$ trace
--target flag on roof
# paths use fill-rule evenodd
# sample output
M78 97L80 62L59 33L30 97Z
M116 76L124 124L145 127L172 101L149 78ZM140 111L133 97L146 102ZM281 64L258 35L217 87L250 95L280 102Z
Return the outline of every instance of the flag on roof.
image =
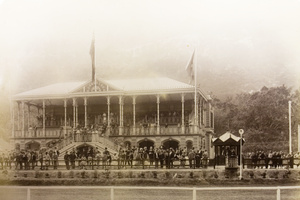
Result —
M195 71L194 58L195 50L194 50L192 55L186 67L186 71L187 71L190 78L189 84L190 83L194 82L195 78Z
M94 82L95 78L95 38L93 33L93 37L90 49L90 53L92 61L92 79Z

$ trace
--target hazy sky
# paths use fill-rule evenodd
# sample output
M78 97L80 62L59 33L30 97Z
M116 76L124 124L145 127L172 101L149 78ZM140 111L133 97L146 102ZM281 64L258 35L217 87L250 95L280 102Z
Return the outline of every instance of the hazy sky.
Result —
M184 70L192 51L192 47L197 47L198 63L201 82L205 77L205 73L216 74L217 78L227 71L236 71L235 77L242 73L241 77L259 77L257 81L270 86L281 84L294 85L299 86L300 72L300 0L186 0L182 1L170 0L102 0L0 0L0 81L6 83L10 80L13 91L21 91L57 82L75 80L85 80L90 78L91 62L89 52L93 31L96 38L97 76L105 78L124 77L131 77L145 75L170 76L178 79L187 80L187 75Z

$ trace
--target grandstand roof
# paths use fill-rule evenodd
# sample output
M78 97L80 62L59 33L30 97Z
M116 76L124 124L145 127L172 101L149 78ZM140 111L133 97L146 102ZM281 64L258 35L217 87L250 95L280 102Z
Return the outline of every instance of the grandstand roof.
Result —
M193 88L193 86L182 82L177 81L173 79L172 79L164 77L160 78L145 78L133 79L113 80L107 80L105 81L116 88L119 88L120 90L129 91L151 90L175 89L189 88Z
M97 79L97 84L105 85L109 88L114 91L126 92L143 91L149 91L170 90L175 91L179 89L193 89L194 86L172 79L165 77L158 78L148 78L126 79L119 79L113 80ZM35 89L20 93L13 96L18 99L25 97L33 97L56 96L60 96L69 95L73 93L76 93L89 84L94 84L91 80L87 81L69 82L62 83L58 83ZM102 92L107 92L107 90L103 90Z

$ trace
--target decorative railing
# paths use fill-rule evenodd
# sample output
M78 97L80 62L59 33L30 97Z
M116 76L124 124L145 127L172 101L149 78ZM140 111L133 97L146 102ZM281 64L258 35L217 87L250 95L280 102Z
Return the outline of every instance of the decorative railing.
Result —
M15 131L14 134L15 138L44 138L65 139L69 143L70 141L77 142L96 142L98 137L103 137L104 135L109 136L115 136L122 135L126 136L135 135L174 135L187 134L191 134L195 133L195 126L187 126L182 129L182 127L177 125L160 126L158 134L157 126L149 124L151 125L134 127L130 126L120 127L117 126L113 127L109 127L106 132L106 134L103 134L98 131L87 132L84 134L81 132L74 132L69 128L66 135L64 129L56 128L46 128L44 134L43 129L24 131L24 136L21 130Z

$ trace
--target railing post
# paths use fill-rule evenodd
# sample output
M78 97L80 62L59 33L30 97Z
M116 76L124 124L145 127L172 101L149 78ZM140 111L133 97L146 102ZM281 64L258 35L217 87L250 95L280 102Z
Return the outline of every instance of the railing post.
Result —
M280 192L280 188L278 188L277 191L277 200L280 200L281 199L280 194L281 196Z
M30 188L27 188L27 200L30 200Z
M111 200L114 200L114 189L115 188L111 187Z
M193 200L196 200L196 189L197 188L193 187Z

